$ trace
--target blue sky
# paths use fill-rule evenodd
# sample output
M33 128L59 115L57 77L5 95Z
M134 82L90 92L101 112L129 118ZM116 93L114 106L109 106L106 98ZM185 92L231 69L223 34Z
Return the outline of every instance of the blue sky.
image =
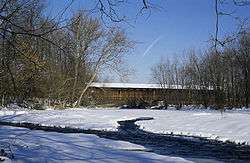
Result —
M191 49L201 50L208 47L209 45L208 41L214 33L215 29L214 1L212 0L150 0L161 7L161 10L153 9L149 18L145 15L137 17L136 21L130 20L131 26L125 23L115 24L125 29L131 39L137 42L134 50L126 56L126 65L135 70L135 72L130 81L136 83L148 83L151 79L151 67L162 59L167 58L172 59L176 57L181 58L184 51ZM234 12L234 15L243 18L249 18L250 14L250 6L244 7L237 7L233 5L231 0L227 0L228 3L221 6L222 11L230 12ZM237 21L230 17L225 16L221 18L220 33L220 37L222 37L226 34L229 34L235 31L237 27ZM71 14L79 9L89 9L93 7L94 0L75 0L65 15L65 17L69 17ZM64 0L49 0L47 5L48 5L47 13L53 15L66 5L70 1ZM134 4L127 7L121 8L120 13L125 15L130 19L134 19L138 11L138 8L134 7Z

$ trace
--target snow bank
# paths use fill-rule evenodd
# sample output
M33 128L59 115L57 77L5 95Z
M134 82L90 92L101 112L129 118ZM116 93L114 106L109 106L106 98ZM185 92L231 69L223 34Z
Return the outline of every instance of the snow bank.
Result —
M188 110L184 111L170 110L136 110L100 109L96 110L86 109L71 109L67 110L57 110L35 111L28 111L22 114L14 115L0 115L0 121L19 122L27 122L51 126L71 127L87 129L106 130L117 130L118 125L117 121L124 120L133 119L141 117L153 117L155 120L135 122L144 130L157 133L170 133L184 135L206 137L210 139L216 139L224 141L230 141L240 143L246 143L250 144L250 116L249 112L244 112L236 111L223 113L223 116L219 111L209 110Z
M196 136L205 137L209 139L215 139L223 141L229 141L239 143L245 143L250 144L250 114L234 112L235 113L225 113L221 114L215 111L205 111L201 112L193 111L167 111L160 114L154 114L155 121L141 121L136 123L143 129L147 131L158 133L166 133L170 134L170 133L182 135Z
M15 115L24 114L28 112L29 111L31 110L26 108L21 107L16 104L10 104L6 107L1 107L0 105L0 116L11 115Z
M70 162L93 162L91 163L116 162L126 163L135 162L152 162L156 163L165 162L177 163L179 162L183 163L188 162L192 162L178 157L172 157L159 155L153 153L143 152L144 147L126 142L121 141L117 141L106 139L100 138L94 135L78 134L66 134L51 132L37 131L20 128L0 126L0 141L10 142L13 146L13 151L15 158L13 162L23 163L36 162L42 163L53 162L57 163ZM10 162L10 160L6 160L6 162Z

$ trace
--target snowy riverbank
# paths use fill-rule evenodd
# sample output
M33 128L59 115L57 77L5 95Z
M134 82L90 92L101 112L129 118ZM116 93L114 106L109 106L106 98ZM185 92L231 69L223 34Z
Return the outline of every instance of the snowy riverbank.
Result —
M187 110L183 111L171 110L129 110L107 109L86 109L81 109L56 110L34 111L27 110L19 111L4 110L0 111L0 120L10 122L27 122L49 126L55 126L101 130L117 130L118 125L117 121L130 119L134 119L140 117L153 117L155 120L136 122L144 130L157 133L169 133L193 136L198 136L225 141L230 141L238 143L250 143L250 115L248 111L229 111L222 114L220 112L212 110Z
M25 163L31 163L40 162L38 163L56 162L60 163L67 162L91 162L95 163L114 162L128 163L133 162L152 162L156 163L165 162L176 162L174 163L183 162L192 162L182 158L165 156L147 152L145 152L145 147L122 141L117 141L101 138L97 136L93 135L79 134L66 134L53 132L49 132L29 130L24 128L11 127L5 126L0 126L0 142L7 142L11 144L12 150L14 154L14 159L11 160L7 159L4 163L12 162Z

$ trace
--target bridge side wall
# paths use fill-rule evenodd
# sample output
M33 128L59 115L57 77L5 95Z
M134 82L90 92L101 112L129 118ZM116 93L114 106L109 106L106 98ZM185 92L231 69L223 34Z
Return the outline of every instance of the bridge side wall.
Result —
M103 88L91 87L88 91L88 95L87 95L90 100L94 101L95 104L107 104L122 105L130 103L128 102L136 101L148 103L149 105L153 105L154 104L158 101L164 101L166 105L167 104L199 104L212 105L214 102L214 92L210 90L203 90L181 89L158 89L146 88L142 89L134 88Z

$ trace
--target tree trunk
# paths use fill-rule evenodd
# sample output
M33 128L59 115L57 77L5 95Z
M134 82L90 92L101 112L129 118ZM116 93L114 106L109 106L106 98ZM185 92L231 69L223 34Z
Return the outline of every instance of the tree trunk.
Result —
M84 94L87 90L91 84L94 80L97 74L97 72L95 72L92 76L87 84L81 93L77 101L74 105L75 108L75 106L79 107L81 103L82 99L82 98Z
M76 63L75 67L74 82L72 90L71 102L73 102L75 97L75 91L78 79L78 70L79 64L79 60L78 57Z

